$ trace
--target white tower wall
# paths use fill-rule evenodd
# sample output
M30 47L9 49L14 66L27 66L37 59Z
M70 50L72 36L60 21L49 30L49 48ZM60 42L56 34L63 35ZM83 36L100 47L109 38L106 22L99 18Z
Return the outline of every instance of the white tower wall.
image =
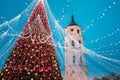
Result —
M66 30L65 45L65 76L64 80L88 80L87 69L85 61L84 53L83 40L83 36L81 34L82 31L80 27L75 24L74 26L74 22L71 24L73 25L68 26ZM71 20L73 21L75 20Z

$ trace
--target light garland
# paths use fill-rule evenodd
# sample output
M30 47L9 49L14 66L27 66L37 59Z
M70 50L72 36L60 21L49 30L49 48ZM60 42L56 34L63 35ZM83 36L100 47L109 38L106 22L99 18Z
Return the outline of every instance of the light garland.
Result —
M120 41L119 41L115 43L111 43L108 45L104 45L97 48L93 48L90 50L99 50L105 48L110 48L111 47L120 45Z
M59 29L59 32L63 33L64 32L65 32L64 29L61 28L61 26L58 27L58 24L55 23L55 28L56 30L53 30L54 33L57 29ZM115 31L113 31L113 33L110 33L110 34L106 34L107 37L105 37L103 36L105 40L108 36L111 36L114 35L119 32L119 29L118 30L117 29ZM62 50L66 48L64 46L62 46L60 42L57 41L57 44L55 45L61 49L62 49ZM101 59L109 60L110 61L110 58L104 56L100 56ZM52 17L53 21L57 21ZM113 2L113 3L115 6L116 2ZM63 39L63 37L59 37L60 39ZM105 16L105 13L102 14L103 16ZM111 9L110 5L108 9ZM102 40L102 37L100 37L100 40ZM96 21L92 20L93 23ZM107 10L105 9L105 12L109 10ZM93 26L93 24L90 24L91 26ZM112 60L113 62L117 60ZM100 17L100 19L102 19L102 17ZM99 18L97 18L99 20ZM59 57L61 57L61 55ZM88 28L89 28L89 25ZM118 31L116 32L116 31ZM52 13L51 13L52 14ZM58 23L58 22L57 22ZM60 28L59 28L60 27ZM58 32L57 32L58 33ZM56 34L56 33L55 33ZM117 44L118 45L118 44ZM58 53L59 54L59 53ZM91 54L90 54L91 55ZM96 56L95 56L96 57ZM62 62L61 63L62 63Z
M63 17L64 15L62 15L62 17L60 18L60 20L57 21L55 21L55 27L57 27L55 29L59 31L59 34L61 35L61 32L64 32L65 33L64 29L61 26L58 26L59 25L58 22L62 21L64 17ZM106 37L103 36L103 37L100 37L99 40L96 39L96 40L94 40L89 43L93 42L94 43L100 40L105 39L109 36L107 33ZM95 22L95 19L91 21L91 24L89 26L87 26L88 29L85 30L88 30L90 28L90 26L93 26L93 24ZM105 13L102 14L103 15L96 18L98 20L103 18L103 16L107 15ZM116 43L111 45L111 44L105 47L118 46L119 44L117 44ZM58 46L60 48L64 49L64 48L62 48L62 45L59 42L55 45ZM112 8L112 6L108 6L108 8L107 9L105 9L105 12L107 12L108 11L108 9L111 9ZM116 32L110 33L110 36L115 35L116 34ZM61 57L60 59L62 62L63 63L62 57L61 57L60 53L58 53L59 57ZM25 39L25 38L28 38L29 36L28 37L25 37L25 36L20 36L20 37ZM63 11L64 13L61 13L64 14L66 10L64 8ZM25 32L25 34L24 35L30 33L30 32ZM113 2L113 5L115 5L116 4L116 2ZM28 30L32 30L33 29L33 30L37 28L33 28ZM100 48L105 48L102 46L102 47L98 48L99 50ZM47 36L47 37L51 37L51 36ZM35 39L33 37L31 39ZM50 40L46 40L46 42ZM60 38L62 38L63 39L62 36ZM33 51L36 51L33 49ZM104 51L104 54L106 51ZM42 42L41 40L40 42ZM45 43L44 41L43 43ZM29 47L31 47L30 45ZM53 45L53 44L50 44ZM30 73L27 73L30 74ZM37 75L37 74L34 74ZM33 79L33 78L30 78ZM18 35L20 35L18 34ZM34 42L34 40L33 41ZM98 50L96 49L96 50ZM108 51L109 52L109 50ZM69 0L68 0L69 1ZM57 23L56 22L57 22ZM60 31L59 30L60 30ZM60 31L61 31L61 32ZM50 39L50 38L49 38ZM96 41L97 40L97 41ZM38 52L38 51L37 52ZM96 57L96 56L95 56ZM32 57L31 57L32 58ZM26 61L27 62L27 61ZM6 70L7 71L7 70Z
M3 22L7 21L7 18L5 16L1 16L0 18L2 23Z
M102 59L106 60L117 63L120 63L120 60L113 59L105 56L103 56L97 53L96 52L89 49L85 48L85 53L98 57Z
M15 46L12 51L8 59L7 60L6 64L0 72L0 79L21 79L19 78L26 79L45 79L45 80L49 78L51 80L62 80L62 79L58 63L56 55L55 48L52 44L52 47L49 43L51 42L53 44L52 36L50 36L52 34L50 34L48 22L47 17L44 13L45 13L45 11L44 7L43 2L38 2L38 5L37 5L27 23L28 24L29 22L30 26L26 25L16 43ZM46 39L46 35L50 35L49 36L49 42L44 42ZM32 36L30 37L26 37L30 35ZM43 41L44 43L40 42ZM5 76L8 75L10 76ZM34 25L34 29L33 27ZM43 17L40 17L41 16ZM45 31L42 31L43 30Z
M93 27L94 23L99 20L103 18L110 9L112 9L113 6L116 5L116 1L113 1L111 5L110 5L105 9L104 10L101 14L99 14L101 15L96 18L92 20L91 21L90 25L86 26L85 30L84 28L82 32L84 33L85 32L90 28Z
M112 53L120 52L120 50L118 49L114 49L116 50L108 50L100 51L96 51L96 52L101 54L102 52L102 54L109 53L107 54Z
M117 73L117 72L120 68L119 67L114 65L106 60L99 57L95 58L97 57L94 55L87 54L91 57L89 58L93 59L95 62L97 59L98 62L97 63L102 66L104 67L104 65L106 69L108 69L113 72ZM102 72L94 66L92 64L92 66L88 63L90 62L87 62L90 66L91 67L95 68L93 69L95 72L95 73L93 74L89 74L91 75L95 75L93 76L97 75L96 76L98 75L94 74L97 73L102 74L100 75L105 76L106 75L104 71ZM113 70L111 67L111 66L115 67ZM99 71L97 72L95 71ZM96 69L97 69L98 70L96 70ZM100 73L100 72L101 72L102 73ZM103 75L103 73L104 73L104 74Z
M95 43L101 40L106 39L109 37L111 37L118 33L119 31L120 33L120 28L118 28L112 32L105 35L101 37L94 39L96 40L92 40L89 42L85 43L86 45Z
M61 18L57 20L57 22L61 22L65 16L64 15L66 11L70 4L71 0L67 0L67 4L66 5L62 10L62 17Z

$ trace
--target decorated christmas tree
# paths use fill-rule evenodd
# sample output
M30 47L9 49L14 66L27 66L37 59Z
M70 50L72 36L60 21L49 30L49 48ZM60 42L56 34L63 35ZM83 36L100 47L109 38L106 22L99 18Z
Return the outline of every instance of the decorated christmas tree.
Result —
M3 68L0 72L0 80L62 80L61 74L59 66L57 59L54 43L51 35L48 22L46 13L44 8L44 4L42 0L39 0L39 1L32 13L20 36L16 42L16 43L12 51L5 64Z

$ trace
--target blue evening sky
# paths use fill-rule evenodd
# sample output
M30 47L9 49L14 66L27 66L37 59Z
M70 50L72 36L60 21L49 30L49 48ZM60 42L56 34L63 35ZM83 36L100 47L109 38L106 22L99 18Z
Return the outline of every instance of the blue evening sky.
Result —
M59 20L64 14L64 16L63 20L58 23L65 29L70 23L71 21L71 15L73 14L75 18L76 23L78 23L82 28L86 32L83 32L85 47L90 48L88 49L98 48L104 45L108 45L112 43L118 43L116 42L120 41L120 32L116 33L113 35L109 37L102 39L99 37L105 36L110 33L111 33L117 29L119 28L120 30L120 1L118 0L70 0L72 1L68 3L69 0L47 0L50 7L56 19ZM31 2L33 0L1 0L0 3L0 24L8 20L8 21L12 19L22 12ZM104 72L104 70L107 72L111 72L110 68L112 68L114 72L118 71L114 69L116 67L112 66L114 65L120 68L120 63L119 65L113 62L109 62L111 64L110 66L106 65L105 66L106 61L102 63L105 64L103 65L97 61L97 56L92 58L96 58L96 59L92 59L89 55L86 55L88 67L90 77L91 76L96 76L99 68L99 71ZM100 54L109 58L119 60L120 62L120 52L117 53L119 54L114 54L114 51L110 56L109 53ZM120 44L116 46L112 46L108 48L101 48L99 51L113 50L120 49ZM98 41L91 43L92 40L97 40L95 39L100 39L99 41ZM91 27L89 28L87 29L89 30L85 30L88 25ZM63 9L65 9L65 11L63 14ZM89 25L93 25L92 27ZM107 10L107 11L105 10L106 8ZM107 54L109 55L104 55ZM108 61L106 62L108 63ZM94 75L92 75L93 73ZM101 75L100 73L99 75ZM66 7L67 6L69 7ZM95 21L92 21L93 20Z

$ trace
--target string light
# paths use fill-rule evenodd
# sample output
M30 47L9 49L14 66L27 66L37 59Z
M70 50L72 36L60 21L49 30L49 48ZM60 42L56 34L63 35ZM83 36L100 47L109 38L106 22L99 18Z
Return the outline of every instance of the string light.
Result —
M104 10L104 12L100 15L102 16L97 17L97 18L92 20L90 25L86 26L87 29L85 29L85 31L83 29L83 33L84 32L87 30L92 26L94 25L94 22L98 20L103 18L106 14L107 11L113 7L114 4L115 6L116 2L113 2L113 5L108 6L108 8ZM59 33L57 34L63 35L65 35L61 33L65 33L64 29L58 24L58 22L63 20L64 19L64 15L61 15L63 16L59 19L61 20L56 21L58 20L54 20L55 24L55 28L56 26L55 30L56 29L55 31L54 29L55 32L57 30L58 32L59 30ZM98 42L100 40L108 38L108 36L111 36L116 34L116 33L119 32L119 27L117 30L118 30L117 32L115 31L114 31L111 33L101 37L94 40L93 39L93 43ZM109 60L109 58L104 57L106 58L96 55L94 55L95 58L93 58L97 60L100 59L102 60L105 59L110 61L112 60ZM59 41L58 42L57 44L54 44L61 49L64 49L64 45L63 47ZM62 63L64 64L63 59L63 58L60 53L60 51L57 52L59 53L57 53L61 59L60 58L61 62ZM107 46L106 47L110 46L108 47L117 46L120 44L118 44L114 43L116 44L111 44ZM27 36L20 36L20 37L25 39L26 38L30 37L31 36L25 37ZM64 40L63 36L58 37L63 40ZM104 53L107 52L109 52L109 50L105 50L107 51L104 51ZM32 30L37 28L33 28L32 29L28 29L28 30ZM104 47L103 45L102 47L101 47L97 49L104 48ZM28 34L30 32L25 32L25 34ZM101 62L102 64L102 61L98 61L98 63ZM48 36L46 37L51 37L52 36ZM63 10L64 13L63 14L66 12L64 11ZM112 52L114 52L113 49ZM104 61L103 64L105 64ZM33 36L32 39L34 38ZM45 40L48 41L50 40ZM95 66L90 66L93 67ZM49 39L51 38L47 38ZM42 42L41 40L40 42ZM45 43L44 41L43 43ZM95 50L97 50L96 48ZM90 53L89 55L91 55ZM53 58L54 60L54 57ZM114 63L114 60L113 61Z
M60 28L57 27L59 26L57 25L55 27L56 30L54 30L53 34L54 33L57 34L57 32L55 32L58 28L59 29L58 31L62 33L65 31L63 29L62 31ZM106 11L101 15L104 15L97 18L98 19L103 18L103 16L107 15L104 13L109 10L107 9L104 10ZM55 42L58 42L59 45L55 45L60 48L58 49L64 49L64 46L60 45L58 41ZM110 59L103 56L102 56L98 58L109 60L110 62ZM91 25L86 27L89 28L91 27L89 26L93 26L93 24L95 21L96 20L92 20L92 23L90 24ZM101 39L104 38L105 40L108 36L109 35L101 37ZM113 35L117 33L115 30L113 33L110 34ZM53 21L55 21L55 20L52 16ZM59 37L59 38L63 39L63 37ZM97 57L96 54L95 57ZM118 31L119 33L119 28ZM61 41L60 43L62 44ZM60 26L58 27L62 27ZM60 54L59 52L58 54ZM111 6L111 8L112 8L112 7ZM90 53L90 55L91 55L91 54ZM60 57L60 56L59 55L59 57ZM114 63L114 60L113 61ZM93 67L93 66L92 65L92 67Z
M91 40L90 42L84 43L87 45L92 43L92 44L104 39L108 39L106 38L111 37L113 36L119 32L120 32L120 28L118 28L112 32L105 35L101 37L94 39L96 40Z
M87 54L90 56L91 59L93 59L95 62L97 59L98 63L100 65L104 67L105 66L106 69L109 69L111 71L116 73L119 70L119 67L114 65L113 64L103 59L102 59L99 57L96 58L96 56ZM99 69L97 69L98 72L96 72L96 67L91 65L91 64L88 64L91 65L92 68L93 68L94 71L95 71L95 73L103 74L102 76L105 76L106 74L103 74L104 72L102 72ZM115 67L114 69L111 68L111 66L114 66ZM90 74L90 75L94 75L95 76L96 74ZM90 62L87 62L87 63L90 63ZM98 70L99 70L99 71ZM101 73L100 73L101 72Z
M105 9L104 10L101 14L99 14L101 15L96 18L92 20L91 21L90 25L86 26L85 30L84 28L82 32L84 33L85 32L90 28L93 27L94 23L99 20L103 18L109 10L111 10L114 5L116 5L116 2L114 0L111 5L110 5ZM89 27L88 28L88 26L89 26Z
M116 63L120 63L120 60L113 59L105 56L103 56L99 54L94 51L92 51L89 49L85 48L85 52L94 56L101 58L105 60L111 61Z
M15 79L17 76L18 80L20 78L26 79L30 79L31 78L31 80L36 79L36 78L39 79L41 78L46 80L46 79L50 78L51 79L58 80L62 80L61 74L60 71L55 52L55 48L54 46L49 44L50 40L52 45L53 43L52 36L50 36L51 35L49 30L49 26L47 21L48 21L46 16L45 13L46 13L44 7L43 3L40 1L39 3L33 11L33 12L30 18L29 22L26 23L31 25L26 25L16 43L15 46L12 51L11 54L8 59L6 63L7 66L3 66L6 67L2 69L0 74L0 80L1 78L10 79ZM50 35L49 36L49 40L47 42L43 43L40 41L45 41L46 39L46 35ZM37 73L42 73L39 75L35 74ZM26 36L28 36L31 35L31 37L27 37L26 39ZM34 45L32 41L32 40L34 40ZM10 74L8 74L8 71L10 71ZM31 77L37 75L33 78ZM47 53L51 53L52 54L47 54ZM2 76L1 74L2 72L3 74ZM39 16L42 15L42 17ZM33 27L34 24L34 28L31 27ZM37 37L40 36L39 38ZM5 76L8 75L10 76ZM31 28L29 28L30 26ZM37 59L38 57L38 61ZM30 30L31 29L33 30ZM55 65L56 64L58 65ZM54 73L55 72L57 73Z
M119 41L115 43L111 43L108 45L104 45L97 48L91 48L91 50L96 50L96 51L101 49L108 48L115 46L118 46L120 43L120 41Z
M113 53L120 52L120 50L118 49L114 49L116 50L109 50L97 51L96 52L104 54L105 53Z
M67 0L67 4L66 5L62 10L62 14L61 18L57 20L57 22L61 22L64 18L66 16L64 16L66 11L70 4L71 0Z

